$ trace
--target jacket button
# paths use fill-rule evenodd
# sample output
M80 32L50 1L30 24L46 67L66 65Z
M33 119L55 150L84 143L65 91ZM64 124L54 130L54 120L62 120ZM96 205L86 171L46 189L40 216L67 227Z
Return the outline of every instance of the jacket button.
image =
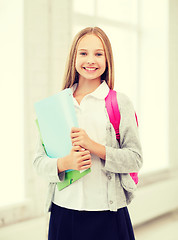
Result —
M110 204L113 204L113 202L114 201L110 200Z
M112 177L110 176L108 176L108 178L110 181Z

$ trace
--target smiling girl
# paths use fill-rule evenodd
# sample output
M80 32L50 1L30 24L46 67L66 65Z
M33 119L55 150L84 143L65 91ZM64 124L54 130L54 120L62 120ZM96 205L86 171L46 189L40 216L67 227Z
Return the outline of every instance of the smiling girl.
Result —
M137 125L135 119L135 111L129 99L123 94L117 92L117 99L121 115L120 132L120 144L116 141L115 133L108 116L105 105L105 99L109 92L114 86L114 70L112 50L110 42L106 34L99 28L85 28L76 35L73 41L66 67L63 88L71 88L73 95L73 99L76 113L79 125L79 128L71 128L71 134L72 148L70 154L62 158L52 160L47 157L40 142L39 148L33 165L38 169L42 169L43 175L47 176L51 179L49 189L47 210L51 212L49 228L49 240L69 239L78 240L104 239L115 240L131 240L135 239L131 222L127 207L127 204L131 202L132 198L133 181L128 173L133 172L138 172L142 164L142 156ZM91 168L91 172L61 191L57 190L56 183L64 180L65 174L65 170L71 169L78 170L83 170ZM43 167L46 163L49 167Z

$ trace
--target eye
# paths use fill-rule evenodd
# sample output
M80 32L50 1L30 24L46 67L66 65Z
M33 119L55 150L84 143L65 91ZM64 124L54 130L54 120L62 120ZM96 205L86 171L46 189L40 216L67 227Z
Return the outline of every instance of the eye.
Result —
M86 52L80 52L80 55L85 56L86 54Z
M104 54L100 53L96 53L96 56L102 56Z

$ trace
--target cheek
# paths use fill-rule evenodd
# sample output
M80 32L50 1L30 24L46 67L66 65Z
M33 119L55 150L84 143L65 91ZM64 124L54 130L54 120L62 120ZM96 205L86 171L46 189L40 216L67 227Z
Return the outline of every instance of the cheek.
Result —
M100 62L100 66L103 67L101 68L105 70L106 68L106 61L104 60Z
M78 59L76 59L75 64L75 68L78 72L80 65L80 61L79 63Z
M77 68L81 67L82 63L82 60L78 58L77 58L75 62L75 64L76 68Z

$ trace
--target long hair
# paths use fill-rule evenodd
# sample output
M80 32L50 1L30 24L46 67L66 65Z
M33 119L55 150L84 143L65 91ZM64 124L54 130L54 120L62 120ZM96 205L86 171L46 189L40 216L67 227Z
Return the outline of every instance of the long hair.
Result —
M109 39L103 30L98 27L88 27L82 30L75 36L70 49L66 65L62 89L68 88L73 86L73 84L78 83L79 77L78 73L76 70L75 65L77 49L79 42L85 35L89 34L93 34L100 38L103 44L104 49L106 58L106 67L105 72L101 75L101 80L105 80L110 89L114 89L114 66L112 48Z

